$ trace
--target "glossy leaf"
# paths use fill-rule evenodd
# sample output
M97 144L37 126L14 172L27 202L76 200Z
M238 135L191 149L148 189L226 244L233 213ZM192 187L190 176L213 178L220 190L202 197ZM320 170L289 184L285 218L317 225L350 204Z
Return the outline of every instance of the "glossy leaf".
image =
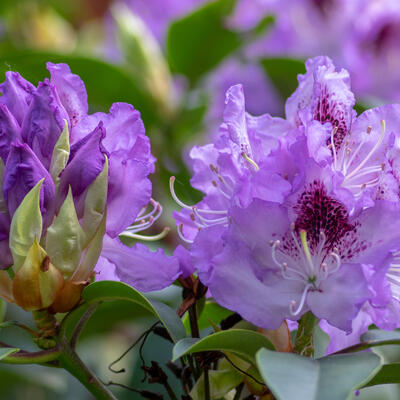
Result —
M255 362L255 356L258 350L264 347L273 350L274 348L270 341L264 336L256 332L242 329L230 329L232 330L220 331L200 339L189 338L183 339L176 344L173 350L173 361L187 354L206 351L217 351L230 352L240 356L253 363Z
M256 357L259 370L266 384L278 400L342 400L349 399L352 395L353 390L361 387L371 380L381 368L381 359L376 354L370 353L335 355L314 360L291 353L285 353L273 352L263 348L258 352Z
M232 12L235 5L236 0L218 0L209 3L194 12L171 24L168 34L167 41L167 49L168 59L171 69L175 72L186 75L192 83L196 82L199 78L214 67L224 58L238 48L241 44L241 40L238 33L231 31L226 28L225 19Z
M330 340L330 339L329 335L325 332L318 326L317 325L314 329L313 333L314 345L314 357L315 359L323 357L329 344Z
M143 294L128 285L121 282L111 281L100 281L91 284L83 291L83 299L89 303L104 301L123 300L133 302L143 307L159 319L167 329L174 341L178 341L186 336L185 328L174 310L160 302L147 299Z
M366 387L384 384L400 384L400 363L392 363L384 365L381 369L364 387Z
M6 357L20 350L16 348L0 348L0 360L1 360Z
M284 101L291 95L298 86L297 75L305 73L305 68L304 61L285 58L263 58L261 61L264 70Z
M219 362L218 370L211 370L208 372L209 376L210 394L211 400L216 399L220 399L230 391L240 384L243 380L243 375L235 369L232 366L225 358ZM197 381L189 394L193 400L201 400L205 399L204 386L204 372Z
M222 320L226 318L233 313L233 312L221 306L214 301L210 300L206 300L203 308L199 314L198 321L199 329L201 330L212 326L212 323L219 324ZM189 317L188 313L186 313L183 321L187 331L190 331L190 324Z

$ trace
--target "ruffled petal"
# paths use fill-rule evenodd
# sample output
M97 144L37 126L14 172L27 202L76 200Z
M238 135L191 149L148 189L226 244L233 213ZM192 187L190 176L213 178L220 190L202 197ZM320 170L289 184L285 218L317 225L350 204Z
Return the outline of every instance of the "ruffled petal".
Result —
M88 111L87 95L85 86L82 80L78 75L72 74L68 64L54 64L50 62L46 64L51 76L51 83L55 86L61 102L68 114L72 129L77 123L87 115Z
M209 283L209 288L212 295L218 303L227 308L237 312L245 319L259 327L270 329L275 329L279 327L285 318L293 318L290 314L290 305L292 301L299 302L304 288L304 282L283 279L271 271L261 271L255 263L248 248L240 242L236 242L224 249L222 253L214 258L215 267L212 278ZM307 311L306 306L296 319L300 317L302 313Z
M152 184L148 178L149 170L148 164L129 156L126 152L122 151L112 152L110 159L109 180L107 202L107 231L110 236L115 237L127 227L133 223L140 210L147 205L150 199L152 191ZM137 144L142 140L139 137Z
M19 124L6 106L0 103L0 156L2 159L4 164L6 163L10 148L11 143L19 142L21 139L21 134Z
M193 259L190 253L187 249L180 245L178 245L174 252L174 256L178 259L180 267L180 277L184 279L192 275L195 270L195 266L193 262Z
M105 160L105 151L101 143L105 135L105 131L101 123L95 129L95 130L71 147L70 156L67 166L60 175L60 183L58 193L57 208L59 208L67 195L68 187L71 186L73 196L77 203L82 195L103 169Z
M32 99L32 96L36 89L31 83L22 78L20 74L16 72L8 71L6 74L6 80L0 86L0 92L3 94L0 98L0 103L5 104L20 126L21 126L25 115L28 110L29 105Z
M139 243L132 247L124 246L118 238L112 239L106 234L103 241L103 248L101 256L106 259L111 263L115 265L115 271L120 280L131 285L137 289L144 292L162 289L172 284L178 277L180 273L179 262L176 257L167 257L160 248L155 252L150 251L145 245Z
M339 270L320 283L319 290L310 290L307 296L307 303L310 309L318 318L325 319L332 325L346 332L351 332L352 326L352 321L355 317L360 309L363 303L368 299L369 293L366 280L365 280L361 266L356 264L342 264Z
M39 83L38 87L32 96L32 100L22 123L22 138L32 149L46 168L49 169L54 146L64 128L64 120L69 121L68 115L61 103L54 86L46 79L44 82Z
M45 225L49 224L53 218L55 203L55 188L53 180L48 172L44 167L33 151L25 144L13 144L5 167L3 189L4 197L7 204L10 215L12 216L28 192L44 177L44 180L40 194L40 207L45 220Z

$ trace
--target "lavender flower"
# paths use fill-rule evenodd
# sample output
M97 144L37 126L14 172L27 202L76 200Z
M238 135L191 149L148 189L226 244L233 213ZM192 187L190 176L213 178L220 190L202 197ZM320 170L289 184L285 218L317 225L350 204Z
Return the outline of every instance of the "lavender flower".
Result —
M162 253L153 254L141 245L131 248L123 246L117 236L134 222L133 232L137 232L151 225L155 217L145 223L137 222L147 218L140 213L150 201L159 214L162 207L151 199L151 184L147 176L154 171L154 161L139 113L130 104L114 103L108 114L100 113L89 115L85 86L79 77L71 73L68 65L47 63L52 79L39 83L37 89L17 73L8 72L4 83L0 85L3 95L0 99L0 162L2 181L2 194L0 215L1 227L0 244L2 249L1 268L12 268L15 275L13 281L5 271L0 274L1 285L0 295L28 310L48 308L55 312L66 312L79 302L82 289L89 282L100 256L99 266L105 259L114 268L118 278L120 265L127 281L135 283L134 275L125 269L126 263L145 267L158 260L157 268L165 271L162 278L156 277L157 283L151 282L151 272L145 280L148 288L170 284L175 278L179 266L176 259L169 259ZM103 236L106 246L102 254ZM138 274L138 281L144 278Z
M178 233L185 242L194 244L193 249L197 246L196 241L208 240L207 233L201 234L205 228L211 229L219 237L228 225L228 210L232 204L248 205L254 197L279 202L283 200L283 195L290 190L290 185L272 169L259 169L271 150L278 146L277 134L290 126L279 118L272 118L268 115L254 117L245 112L245 103L242 85L237 85L230 88L226 95L225 108L223 117L224 123L220 126L219 136L215 143L193 148L190 155L193 160L193 166L195 173L191 182L194 187L204 192L205 196L201 202L194 206L187 205L179 200L175 193L174 184L174 178L171 179L171 193L178 204L185 209L179 213L174 213L178 226ZM206 251L213 249L218 250L218 240Z
M399 215L398 192L398 119L400 109L396 104L369 110L357 117L353 109L355 101L350 88L349 74L344 70L338 71L327 57L318 57L307 62L307 73L299 78L299 87L286 103L287 121L264 115L256 121L270 121L251 135L250 115L243 119L244 107L243 97L237 96L238 86L227 91L226 108L219 138L212 144L192 150L195 174L191 184L205 192L205 197L197 207L190 207L180 203L187 210L176 215L184 239L191 244L189 251L200 278L220 304L239 313L254 324L269 329L276 329L284 319L297 320L308 310L323 320L324 328L349 333L354 329L353 340L372 321L382 328L394 328L398 309L398 255L400 234L397 228ZM204 218L202 212L224 212L223 217ZM229 177L230 191L219 190ZM268 192L267 187L277 189L274 197ZM235 154L235 143L241 150ZM217 173L217 179L212 179L212 173ZM231 162L221 164L226 158ZM339 346L333 342L331 349Z

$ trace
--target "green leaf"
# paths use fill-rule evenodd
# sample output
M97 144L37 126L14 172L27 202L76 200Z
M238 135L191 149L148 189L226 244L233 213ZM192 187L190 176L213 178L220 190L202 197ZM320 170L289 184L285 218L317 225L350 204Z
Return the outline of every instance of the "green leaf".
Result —
M6 357L20 350L16 348L0 348L0 360L1 360Z
M381 367L381 358L372 353L347 354L343 355L333 355L315 360L290 353L273 352L263 348L256 354L257 364L263 378L268 387L278 400L344 400L352 397L352 391L363 386L375 376Z
M180 341L176 344L173 350L173 361L174 361L187 354L206 351L217 351L230 352L238 355L253 363L255 362L255 356L257 351L264 347L273 350L274 348L270 341L265 336L253 331L238 329L232 329L224 331L218 332L201 339L187 338Z
M314 357L315 359L323 357L329 344L330 340L330 339L329 335L325 332L317 325L314 329L313 333L314 349Z
M217 0L207 4L201 8L179 20L171 24L168 34L167 41L167 53L170 66L173 71L179 73L186 75L192 83L196 82L199 78L214 67L228 55L240 47L242 42L238 33L228 30L225 26L224 20L233 10L236 0Z
M44 178L36 184L24 198L15 212L11 222L9 243L14 262L13 269L15 273L22 265L28 252L35 240L40 241L42 230L42 218L39 203L41 188Z
M379 385L384 384L400 384L400 363L392 363L384 365L381 369L364 387Z
M122 300L133 302L143 307L160 320L168 331L175 342L185 337L186 335L185 329L181 321L174 310L162 303L157 301L147 299L144 295L130 286L121 282L111 281L100 281L90 284L83 292L83 300L89 303L105 301Z
M46 238L46 249L53 265L59 269L65 279L70 278L78 266L82 255L82 246L84 238L84 233L80 225L77 217L71 189L70 187L67 196L56 218L47 231Z
M260 62L269 78L283 99L286 100L294 91L298 87L297 75L305 73L305 65L303 61L294 59L282 58L262 58Z
M377 329L372 329L367 332L361 336L362 342L346 348L341 350L337 353L350 353L357 352L372 348L376 348L384 346L396 345L400 344L400 331L385 331Z
M243 375L235 369L232 366L225 358L219 362L218 370L209 370L209 383L211 400L216 399L220 399L230 391L239 385L243 380ZM201 400L205 399L204 384L204 372L197 381L189 394L193 400Z
M57 141L53 150L49 172L52 177L55 184L56 190L58 187L60 178L59 177L60 174L65 167L68 161L70 152L69 136L69 132L68 125L66 120L64 120L64 128L59 137Z
M219 324L222 320L226 318L233 313L233 312L221 306L212 300L206 300L204 307L199 314L198 323L200 331L201 330L212 326L211 322L217 324ZM183 321L186 329L190 332L190 322L188 313L186 313Z

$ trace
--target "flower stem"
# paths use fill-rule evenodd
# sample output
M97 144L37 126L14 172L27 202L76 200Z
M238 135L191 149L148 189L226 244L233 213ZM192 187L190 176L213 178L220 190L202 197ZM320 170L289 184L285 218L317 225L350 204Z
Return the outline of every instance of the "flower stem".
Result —
M116 400L116 397L111 392L86 366L81 360L69 344L65 338L62 338L60 344L62 352L59 358L60 365L84 385L93 396L98 400Z
M300 320L296 336L293 350L294 352L303 356L312 357L314 356L314 344L313 335L314 329L317 325L319 321L311 312L308 312L302 316Z
M205 396L205 400L209 400L211 399L210 392L209 372L208 367L207 366L206 368L205 366L204 371L204 386Z
M70 344L73 349L75 348L80 335L86 323L90 318L96 310L100 303L94 303L89 306L89 307L82 316L77 324L71 337Z

